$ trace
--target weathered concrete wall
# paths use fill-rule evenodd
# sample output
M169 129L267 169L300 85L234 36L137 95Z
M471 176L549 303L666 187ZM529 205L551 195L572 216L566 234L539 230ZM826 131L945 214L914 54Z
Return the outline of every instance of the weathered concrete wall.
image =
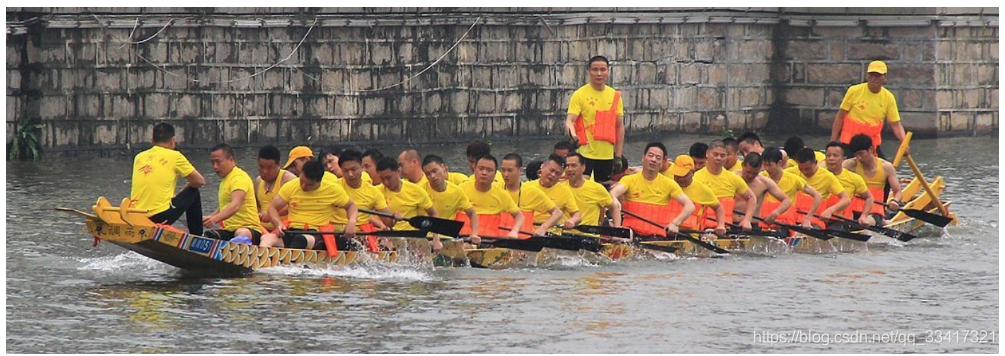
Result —
M499 139L560 134L566 105L573 90L587 82L586 59L597 53L612 58L611 84L624 92L629 134L663 131L704 132L763 128L768 122L788 129L804 122L827 126L847 85L862 80L865 64L873 58L890 59L891 89L899 99L907 128L974 133L997 130L997 9L993 9L991 31L965 24L944 25L945 9L879 9L879 14L928 21L929 25L866 26L854 8L822 12L815 9L309 9L287 8L245 9L154 9L8 8L7 105L8 141L20 117L37 117L46 125L43 141L49 150L123 147L149 141L152 124L161 121L174 122L187 145L290 143L310 141L443 141L487 137ZM846 23L820 24L836 16ZM971 19L977 9L959 15Z

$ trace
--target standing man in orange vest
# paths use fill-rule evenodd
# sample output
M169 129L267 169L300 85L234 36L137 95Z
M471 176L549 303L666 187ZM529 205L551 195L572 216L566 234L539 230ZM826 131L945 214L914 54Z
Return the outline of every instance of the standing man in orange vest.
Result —
M612 173L620 170L624 139L624 111L621 93L606 85L609 78L609 60L602 56L594 56L588 61L590 82L576 90L571 97L565 124L568 134L581 146L578 151L585 159L586 175L592 174L596 182L605 182L611 180Z
M867 134L872 140L879 158L885 158L879 147L881 143L881 136L884 120L890 123L893 132L897 139L902 142L905 137L905 131L902 125L895 97L890 91L883 87L887 81L887 66L884 62L876 60L870 63L867 70L867 82L852 86L847 90L833 124L831 137L831 141L838 141L846 145L850 143L851 138L857 134ZM795 156L795 151L789 153Z

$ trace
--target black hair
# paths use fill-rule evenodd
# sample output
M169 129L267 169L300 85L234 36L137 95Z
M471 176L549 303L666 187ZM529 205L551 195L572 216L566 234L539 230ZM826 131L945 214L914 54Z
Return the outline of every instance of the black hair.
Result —
M835 141L831 141L826 145L825 150L830 148L831 147L837 147L841 149L841 154L844 155L845 145L839 142Z
M781 150L776 147L772 146L764 149L764 150L761 156L762 161L771 162L776 164L782 161L783 156Z
M660 142L656 141L658 142L651 142L646 145L644 149L644 154L648 152L649 149L655 147L661 149L664 158L668 157L667 156L667 150L664 144Z
M377 166L377 172L387 170L397 171L399 167L398 161L393 158L389 157L383 157L376 162Z
M379 161L380 160L385 157L379 149L374 148L370 148L370 149L365 150L362 155L362 157L369 157L375 162Z
M153 128L153 143L164 143L168 142L171 138L175 136L175 131L174 126L168 123L162 122L156 124Z
M362 164L362 153L352 148L348 148L341 152L341 154L339 157L339 166L341 167L344 163L352 161Z
M514 153L510 153L505 155L502 159L503 160L515 160L518 167L522 167L523 165L523 161L522 157L518 154Z
M864 150L872 150L873 144L871 137L865 134L855 134L850 140L848 146L849 152L853 153Z
M552 161L558 164L559 166L564 168L566 165L566 159L563 157L559 155L553 153L548 156L547 161Z
M756 142L756 143L761 144L761 140L759 136L755 133L750 131L747 131L740 135L737 139L738 142L746 142L752 144Z
M537 160L533 160L526 166L525 174L528 180L535 180L540 178L539 171L544 161Z
M739 149L738 142L738 140L732 137L727 137L723 139L722 138L722 142L726 147L730 148L735 151Z
M322 163L318 160L312 158L305 163L302 167L302 174L307 178L313 181L320 182L324 175L325 169Z
M706 158L706 153L709 147L706 143L697 142L690 146L689 151L689 155L693 158L699 158L703 159Z
M803 148L807 147L803 140L797 136L793 136L788 139L784 142L783 149L791 156L796 154Z
M491 154L491 149L489 145L483 141L479 140L475 140L468 144L466 151L466 156L469 158L479 158L483 156Z
M588 67L592 66L592 63L600 61L604 62L609 68L610 64L609 61L605 56L597 55L592 57L591 57L589 61L588 62Z
M210 152L214 152L218 150L222 150L224 153L226 158L232 158L234 157L234 153L232 147L225 143L221 143L216 145L212 148Z
M498 160L493 156L489 154L487 154L480 156L476 161L476 162L482 160L488 160L492 161L496 169L498 169Z
M753 168L760 169L762 165L762 158L761 154L755 152L751 152L744 156L743 164L749 166Z
M422 165L423 167L431 163L436 163L440 165L445 165L444 161L440 156L432 154L429 154L424 157L422 161Z
M570 157L578 157L579 161L579 162L581 165L585 163L585 157L580 154L581 153L576 152L572 152L567 156L566 157L566 163Z
M576 146L571 142L567 140L562 140L557 142L554 146L554 150L566 149L572 152L576 150Z
M272 160L279 164L281 159L280 152L276 147L271 145L268 145L261 148L258 153L258 159L263 159Z
M798 151L795 157L796 161L800 163L815 162L816 160L816 156L813 150L809 148L804 147Z

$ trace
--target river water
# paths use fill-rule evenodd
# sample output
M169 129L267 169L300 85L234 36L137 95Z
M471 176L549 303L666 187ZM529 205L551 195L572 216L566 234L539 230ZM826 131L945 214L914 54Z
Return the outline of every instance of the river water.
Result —
M911 151L928 178L943 174L948 180L947 199L962 221L941 238L918 239L904 245L831 255L731 256L725 258L636 261L603 265L576 263L547 268L500 270L399 265L343 267L324 269L279 268L236 278L214 278L189 274L104 242L94 249L78 217L52 210L56 205L85 209L101 194L115 202L128 195L131 157L8 162L6 166L6 351L20 353L272 352L513 353L661 353L970 352L987 353L999 351L999 162L997 137L914 140ZM213 211L219 178L212 172L207 151L185 153L209 182L203 192L205 212ZM551 150L551 141L493 144L496 156L515 150L539 159ZM463 145L424 147L421 152L441 153L456 170L467 173ZM713 137L671 136L662 139L675 157L695 141L708 141ZM638 140L627 144L626 156L637 166L645 142ZM240 152L238 164L255 175L254 151ZM812 147L822 147L825 137L807 139ZM901 176L910 172L902 163Z

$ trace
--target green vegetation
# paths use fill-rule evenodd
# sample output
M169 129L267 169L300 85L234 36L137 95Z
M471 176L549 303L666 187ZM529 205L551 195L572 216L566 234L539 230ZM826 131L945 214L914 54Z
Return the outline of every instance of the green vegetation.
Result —
M8 150L8 160L36 160L41 158L41 145L39 139L43 125L36 120L30 119L23 119L18 121L15 130L12 141L8 143L7 152Z

